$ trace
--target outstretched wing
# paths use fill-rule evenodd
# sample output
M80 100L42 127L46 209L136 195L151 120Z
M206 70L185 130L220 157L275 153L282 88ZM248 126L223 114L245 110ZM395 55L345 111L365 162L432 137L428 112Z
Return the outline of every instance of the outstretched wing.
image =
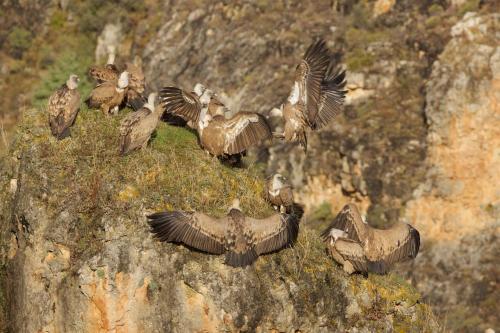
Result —
M253 242L255 245L255 250L259 255L280 250L288 246L292 246L297 238L299 230L300 214L275 214L267 218L261 219L246 218L247 227L249 231L249 233L253 235Z
M309 123L312 129L318 129L323 127L329 123L341 110L345 97L346 92L344 89L346 84L345 77L345 72L346 71L334 68L333 64L331 64L321 85L321 91L320 100L317 108L312 113L310 112L308 116Z
M180 117L186 121L190 121L197 124L199 120L200 114L202 107L201 103L199 99L195 94L184 91L176 87L172 87L168 86L161 89L160 94L160 101L165 107L166 112L176 115Z
M391 232L396 233L401 239L401 229L405 229L406 232L402 240L393 241L394 244L385 245L383 253L381 258L374 258L368 257L374 264L383 267L390 267L396 263L417 257L420 245L420 236L418 231L410 225L401 225L397 228L384 230L380 232L391 233ZM389 235L384 238L387 240L396 238Z
M364 231L365 225L357 208L354 204L349 204L344 206L342 210L338 214L329 226L321 235L323 239L326 239L332 229L337 229L347 233L347 237L357 242L361 242L364 237Z
M199 250L214 254L221 254L225 251L224 242L224 238L227 225L227 218L216 219L202 213L194 212L175 211L171 212L162 212L153 214L148 216L151 231L158 240L166 242L176 242L183 243Z
M257 145L266 140L272 138L272 132L265 118L260 114L248 112L240 112L231 118L224 121L224 129L225 141L224 152L227 154L237 154L242 152L253 146Z
M311 44L308 48L303 58L296 68L294 85L291 93L289 97L289 101L292 105L299 104L304 105L306 109L302 111L307 113L307 117L316 113L320 102L321 90L321 86L330 61L330 56L329 51L324 40L320 39Z

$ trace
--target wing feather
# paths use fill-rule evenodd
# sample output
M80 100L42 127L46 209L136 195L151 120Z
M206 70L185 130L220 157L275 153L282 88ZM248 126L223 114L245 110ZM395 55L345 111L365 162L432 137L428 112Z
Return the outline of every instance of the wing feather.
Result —
M165 110L169 113L176 115L180 117L186 121L191 121L197 124L199 120L200 114L202 107L201 103L199 99L195 94L184 91L176 87L164 87L160 92L160 99L161 103L165 105Z
M335 241L333 246L337 252L341 255L344 260L349 261L356 271L361 272L368 272L368 262L364 253L364 249L360 243L351 239L344 238L340 238Z
M257 113L245 112L240 112L231 118L224 121L225 137L225 143L224 152L227 154L237 154L242 152L253 146L257 145L266 140L272 138L272 132L265 118L261 115Z
M225 251L224 243L226 224L226 219L216 219L201 213L196 212L175 211L171 212L162 212L153 214L148 216L149 224L152 232L158 240L166 242L176 242L183 243L199 250L214 254L221 254Z
M320 100L321 92L321 86L330 61L330 54L328 49L324 40L319 39L311 44L308 48L302 60L296 68L295 79L296 84L295 84L291 94L289 100L294 100L293 95L296 96L298 87L298 102L306 106L307 119L314 118L317 111Z
M415 258L418 253L420 245L420 236L418 231L414 228L408 225L408 231L403 240L397 242L396 246L389 249L379 261L384 262L386 266L390 266L397 262L399 262L414 258ZM384 231L388 232L389 230Z
M364 232L360 229L364 228L364 223L359 212L357 208L354 204L349 204L344 206L342 210L338 214L329 226L321 235L325 239L327 238L332 228L344 231L348 234L348 238L353 240L357 242L361 242L364 237Z
M346 90L344 90L346 84L345 77L345 70L335 69L332 64L329 68L321 85L321 95L317 110L317 113L310 114L309 123L312 129L318 129L323 127L329 123L341 110L345 98Z
M301 214L294 213L290 214L276 214L264 219L260 219L246 218L247 226L252 234L256 251L259 255L276 251L288 246L292 246L297 238L299 230L299 225Z

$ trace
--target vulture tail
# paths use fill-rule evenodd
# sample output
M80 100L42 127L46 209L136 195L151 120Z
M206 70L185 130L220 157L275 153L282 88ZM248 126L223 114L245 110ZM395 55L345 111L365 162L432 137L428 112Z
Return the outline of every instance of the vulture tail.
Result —
M225 263L233 267L244 267L249 265L253 263L258 257L258 255L254 248L252 248L246 252L240 253L238 253L231 251L226 254Z

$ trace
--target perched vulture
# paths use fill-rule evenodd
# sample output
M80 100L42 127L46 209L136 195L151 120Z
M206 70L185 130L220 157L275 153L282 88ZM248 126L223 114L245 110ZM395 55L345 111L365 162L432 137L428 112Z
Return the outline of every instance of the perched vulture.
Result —
M226 110L225 106L207 89L200 91L189 93L178 88L172 87L166 87L161 90L160 96L166 111L181 117L192 124L191 126L196 126L199 136L201 145L206 151L215 156L224 157L241 154L251 147L259 144L272 137L272 133L266 119L261 115L257 113L247 112L240 112L234 115L230 118L226 118L224 114Z
M135 112L130 113L122 120L120 128L120 151L121 155L125 155L134 150L142 148L146 146L152 134L156 128L163 111L161 106L155 107L155 102L156 94L152 92L148 97L148 101L142 108Z
M72 126L78 114L80 106L80 94L78 90L77 91L79 79L77 75L71 74L65 84L64 84L51 95L48 101L49 124L53 135L58 139L62 139L70 135L70 126Z
M364 273L371 272L382 274L387 273L393 264L410 259L415 258L418 253L420 244L420 237L418 231L408 224L402 223L397 223L385 230L375 229L364 222L357 208L354 204L347 204L336 217L331 224L322 234L322 236L327 246L328 251L335 261L341 264L347 273L360 272Z
M244 267L253 263L260 255L277 251L293 245L299 232L299 222L301 218L301 212L290 214L276 214L264 219L257 219L245 216L239 208L238 201L224 218L214 218L202 213L181 211L165 212L156 213L148 216L151 231L159 241L182 243L193 248L212 254L225 254L225 263L234 267Z
M105 115L109 114L110 110L116 114L125 97L129 81L128 80L128 72L124 70L120 75L117 82L111 81L102 83L93 89L87 101L88 106L92 108L99 108Z
M282 207L288 208L292 206L294 202L292 188L291 184L280 174L276 173L266 182L265 191L265 199L274 206L279 208Z
M137 110L143 106L145 99L143 96L145 89L145 79L140 58L136 57L134 60L134 63L126 63L125 69L129 74L129 84L126 97L126 102L132 109Z
M285 123L283 133L275 136L285 139L288 143L297 141L307 150L307 142L306 129L309 128L313 130L319 129L326 125L341 109L345 95L345 72L335 68L332 62L330 52L327 47L325 41L319 40L309 46L302 60L296 68L295 75L295 80L290 94L286 102L282 108L282 113Z
M202 112L206 108L206 112L212 116L219 115L223 115L228 111L224 104L219 100L212 90L206 88L201 84L199 83L195 85L193 92L188 92L176 87L164 87L160 92L160 101L164 104L166 113L179 117L186 121L188 126L194 129L198 128L199 119Z
M92 66L89 70L89 76L98 82L99 84L104 82L115 81L118 79L120 73L118 69L114 63L115 59L115 54L111 52L108 56L107 64L104 66Z

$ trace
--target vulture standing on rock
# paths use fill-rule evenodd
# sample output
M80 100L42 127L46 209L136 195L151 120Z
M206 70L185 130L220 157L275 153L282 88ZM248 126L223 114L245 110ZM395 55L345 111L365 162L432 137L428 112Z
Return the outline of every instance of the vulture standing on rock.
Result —
M64 84L50 96L48 102L49 124L53 135L58 139L62 139L70 135L70 126L72 126L78 114L80 106L80 94L78 90L77 91L79 79L77 75L71 74L65 84Z
M105 82L99 85L93 89L89 97L86 101L89 107L94 108L99 108L105 115L109 115L110 109L115 115L118 111L119 107L122 103L125 97L125 96L129 82L129 76L127 71L123 71L120 75L117 81L113 81Z
M195 88L195 92L189 93L178 88L172 87L166 87L161 90L160 94L162 102L165 106L166 112L179 116L196 126L199 136L201 147L214 156L225 158L241 154L245 152L250 147L258 145L268 139L272 138L272 133L266 119L261 115L257 113L247 112L241 112L237 113L230 118L226 118L224 115L226 108L208 89L203 90Z
M397 223L386 230L376 229L364 222L357 208L354 204L347 204L336 217L332 223L322 234L328 250L333 259L342 265L344 270L349 274L356 272L366 273L371 272L382 274L387 273L393 264L403 261L415 258L418 253L420 244L420 237L418 231L408 224L402 223Z
M251 264L262 254L278 251L293 244L297 238L302 211L291 214L276 214L264 219L256 219L245 216L239 208L239 201L235 200L229 213L224 218L214 218L202 213L196 212L177 211L156 213L148 216L151 231L159 241L182 243L199 250L212 254L226 254L225 263L234 267L244 267Z
M283 207L287 208L291 207L294 203L293 193L291 184L280 174L276 173L266 182L265 191L265 199L274 206L279 208Z
M276 134L276 137L282 138L288 142L293 142L298 141L307 151L307 142L306 129L309 128L313 130L319 129L325 126L341 109L345 96L345 71L337 70L332 62L330 51L327 48L325 41L319 40L309 46L302 60L296 68L295 75L295 81L288 99L282 108L282 115L285 121L284 132L280 134Z
M121 155L125 155L134 150L142 148L146 146L152 134L157 126L163 110L162 110L161 106L155 107L155 102L156 94L152 92L148 97L148 101L142 108L135 112L130 113L122 120L120 128L120 151Z

